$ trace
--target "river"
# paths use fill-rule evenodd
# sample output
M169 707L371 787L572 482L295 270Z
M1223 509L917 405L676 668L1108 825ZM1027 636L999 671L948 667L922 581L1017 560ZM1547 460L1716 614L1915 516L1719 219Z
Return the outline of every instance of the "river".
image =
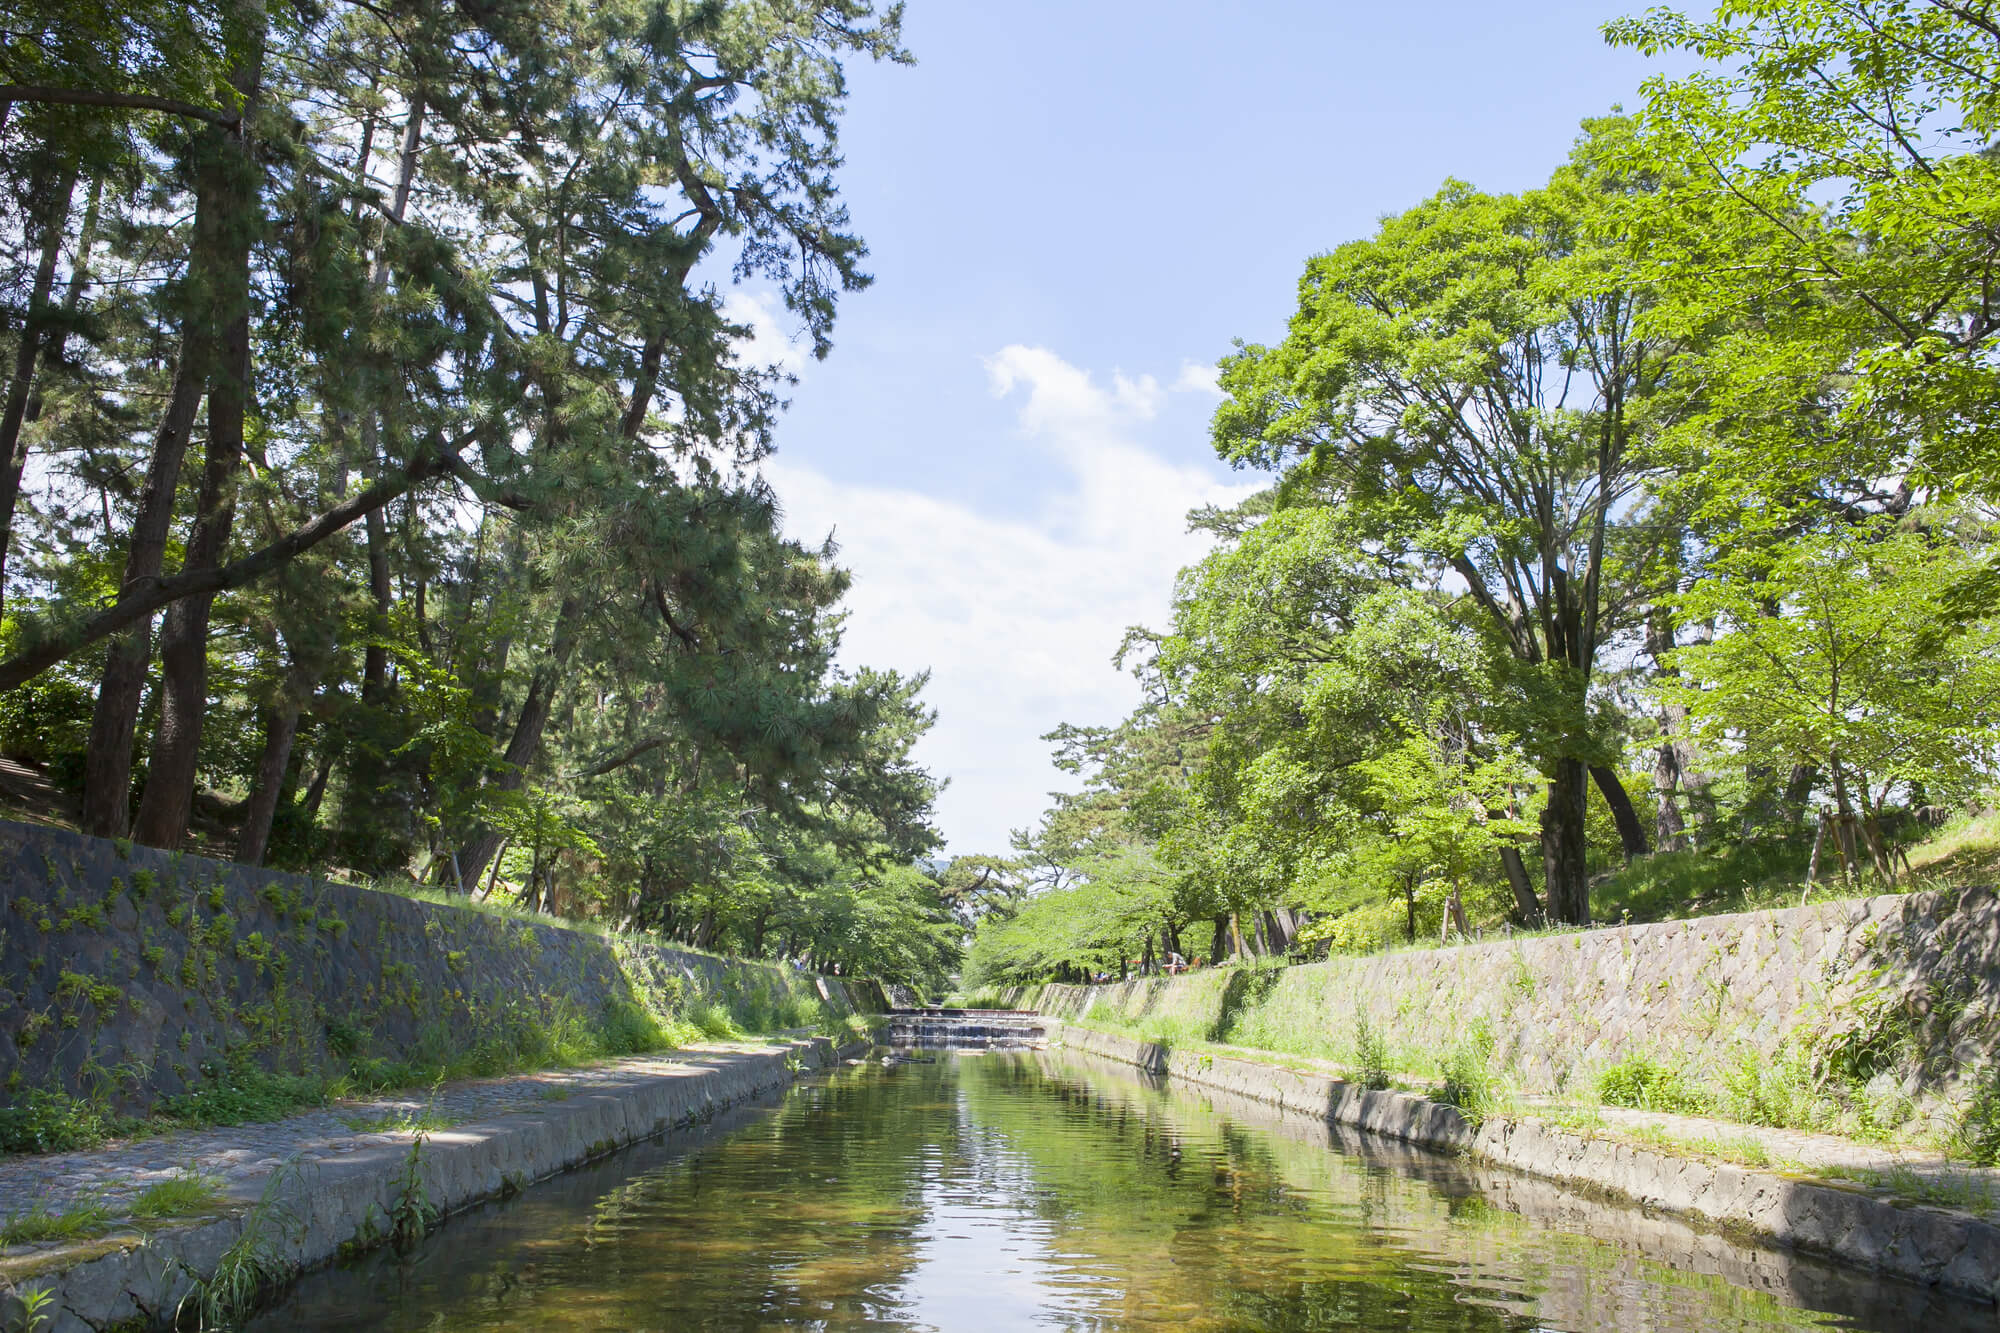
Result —
M251 1327L266 1330L740 1330L783 1327L835 1330L1367 1330L1371 1333L1640 1330L1663 1333L1827 1327L1947 1333L1993 1326L1993 1313L1573 1194L1548 1184L1370 1139L1247 1103L1163 1088L1130 1070L1056 1052L938 1053L886 1067L876 1060L802 1083L772 1104L735 1109L697 1132L647 1144L453 1219L410 1254L381 1253L309 1276Z

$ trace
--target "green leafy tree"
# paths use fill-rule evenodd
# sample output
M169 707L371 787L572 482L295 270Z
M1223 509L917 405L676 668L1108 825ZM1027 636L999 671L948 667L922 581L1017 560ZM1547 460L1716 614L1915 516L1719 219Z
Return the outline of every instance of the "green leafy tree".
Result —
M1969 794L1992 778L2000 736L2000 621L1964 619L1953 607L1952 592L1979 563L1985 535L1963 522L1922 531L1879 520L1868 524L1828 524L1771 547L1737 551L1723 559L1679 601L1682 613L1716 622L1714 641L1685 647L1674 656L1687 682L1677 692L1695 726L1717 753L1733 753L1738 763L1775 758L1819 765L1827 772L1840 815L1875 817L1892 789L1918 787L1938 795Z
M2000 119L2000 26L1989 4L1899 0L1730 0L1705 19L1662 8L1607 25L1610 41L1649 52L1688 51L1706 62L1692 74L1649 81L1630 163L1661 178L1664 189L1632 198L1626 216L1638 275L1656 295L1655 327L1716 336L1702 369L1714 441L1737 457L1729 489L1789 501L1801 493L1867 501L1915 470L1920 483L1987 490L2000 472L2000 436L1995 435L1996 266L2000 266L2000 162L1990 150Z
M1619 530L1662 465L1651 444L1678 407L1671 389L1676 345L1641 328L1647 298L1624 281L1603 227L1612 203L1639 188L1606 162L1625 127L1601 123L1547 187L1517 196L1488 196L1456 183L1359 240L1310 261L1287 339L1276 347L1246 346L1224 363L1214 444L1233 463L1284 469L1289 486L1314 488L1363 539L1456 581L1483 613L1483 625L1517 665L1536 707L1517 730L1548 778L1542 849L1549 911L1563 921L1589 919L1585 833L1589 771L1607 758L1591 718L1590 689L1604 648L1629 621L1640 595Z

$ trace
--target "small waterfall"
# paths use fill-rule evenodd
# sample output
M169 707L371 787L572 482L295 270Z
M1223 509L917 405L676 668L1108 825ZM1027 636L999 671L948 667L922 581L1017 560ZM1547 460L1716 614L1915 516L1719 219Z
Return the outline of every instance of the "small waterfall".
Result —
M928 1008L892 1009L883 1041L892 1048L943 1050L1023 1049L1045 1047L1049 1021L1034 1011Z

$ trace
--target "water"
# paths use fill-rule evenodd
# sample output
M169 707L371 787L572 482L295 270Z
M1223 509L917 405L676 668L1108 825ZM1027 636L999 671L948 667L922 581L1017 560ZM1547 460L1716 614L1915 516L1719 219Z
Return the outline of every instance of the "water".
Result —
M311 1276L253 1327L266 1330L731 1330L782 1327L835 1330L1122 1329L1484 1331L1863 1329L1992 1329L1992 1313L1574 1196L1550 1185L1347 1134L1246 1103L1164 1090L1123 1068L1049 1052L996 1052L854 1068L798 1086L775 1106L738 1110L692 1138L646 1145L455 1219L411 1255L382 1254Z

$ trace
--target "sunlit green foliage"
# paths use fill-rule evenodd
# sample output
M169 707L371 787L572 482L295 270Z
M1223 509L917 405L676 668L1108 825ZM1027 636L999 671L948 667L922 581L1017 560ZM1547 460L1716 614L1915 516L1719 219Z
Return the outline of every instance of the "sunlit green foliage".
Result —
M1107 969L1146 955L1148 935L1211 918L1216 953L1358 949L1547 921L1645 920L1798 901L1813 853L1817 804L1845 816L1818 872L1906 885L1980 874L1980 856L1937 853L1938 872L1896 856L1931 821L1990 802L2000 746L2000 582L1994 549L2000 186L2000 21L1982 5L1726 0L1709 19L1658 9L1608 25L1613 43L1700 56L1695 72L1647 82L1638 114L1592 120L1544 187L1500 196L1459 181L1310 260L1283 340L1244 343L1224 362L1213 443L1226 460L1275 472L1274 488L1233 510L1192 516L1216 546L1178 579L1172 627L1158 636L1147 705L1116 729L1067 728L1053 738L1114 737L1122 754L1173 741L1186 762L1150 784L1095 767L1028 841L1045 895L982 927L971 952L984 982ZM1147 813L1144 880L1099 869L1086 815L1107 802ZM1737 1099L1785 1122L1793 1080L1760 1074ZM1158 887L1144 911L1127 910L1137 883Z

